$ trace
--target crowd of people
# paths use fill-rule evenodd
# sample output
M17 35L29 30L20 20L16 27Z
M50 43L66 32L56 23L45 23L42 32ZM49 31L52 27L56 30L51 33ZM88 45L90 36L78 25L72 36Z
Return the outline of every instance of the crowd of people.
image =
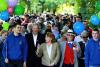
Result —
M45 14L44 13L39 15L35 14L30 15L26 14L22 16L19 16L11 17L8 21L10 25L8 30L3 30L3 28L2 26L3 22L4 21L0 20L0 67L100 67L100 29L93 29L88 26L89 22L87 19L87 18L83 20L81 15L80 14L76 16L66 14L62 15L58 14L60 15L49 14L51 13ZM77 35L73 29L73 25L75 22L79 22L84 24L85 28L83 32Z

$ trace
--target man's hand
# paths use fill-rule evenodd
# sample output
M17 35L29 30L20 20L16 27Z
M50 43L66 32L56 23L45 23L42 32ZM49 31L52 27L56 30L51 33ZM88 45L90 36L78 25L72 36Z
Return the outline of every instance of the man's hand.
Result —
M26 67L26 62L24 62L23 65L23 67Z
M40 46L39 43L37 47L36 53L38 56Z
M50 66L54 66L54 63L51 63Z
M9 63L8 58L6 58L5 61L5 63Z

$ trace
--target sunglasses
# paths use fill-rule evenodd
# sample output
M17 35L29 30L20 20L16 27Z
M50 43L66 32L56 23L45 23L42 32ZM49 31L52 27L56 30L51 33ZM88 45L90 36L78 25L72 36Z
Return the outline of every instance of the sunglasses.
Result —
M72 34L67 34L67 36L75 36Z

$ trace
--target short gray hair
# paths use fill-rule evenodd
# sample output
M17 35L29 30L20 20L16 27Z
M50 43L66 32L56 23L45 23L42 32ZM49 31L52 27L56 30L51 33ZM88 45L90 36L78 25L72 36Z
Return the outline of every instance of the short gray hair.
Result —
M37 23L33 23L33 27L35 26L39 27L37 28L40 29L40 25Z

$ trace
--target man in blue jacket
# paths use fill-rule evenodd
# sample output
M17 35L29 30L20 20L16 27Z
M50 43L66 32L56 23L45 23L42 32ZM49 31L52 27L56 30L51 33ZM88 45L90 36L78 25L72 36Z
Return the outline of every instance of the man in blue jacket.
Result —
M92 35L92 39L89 40L86 46L85 51L85 67L100 67L100 41L99 34L100 36L99 30L95 29L94 31L93 29Z
M13 28L13 32L9 34L4 43L3 50L2 49L3 56L5 60L5 62L7 66L8 67L26 67L27 52L27 42L25 38L25 37L20 34L21 32L21 25L17 23L16 23Z

